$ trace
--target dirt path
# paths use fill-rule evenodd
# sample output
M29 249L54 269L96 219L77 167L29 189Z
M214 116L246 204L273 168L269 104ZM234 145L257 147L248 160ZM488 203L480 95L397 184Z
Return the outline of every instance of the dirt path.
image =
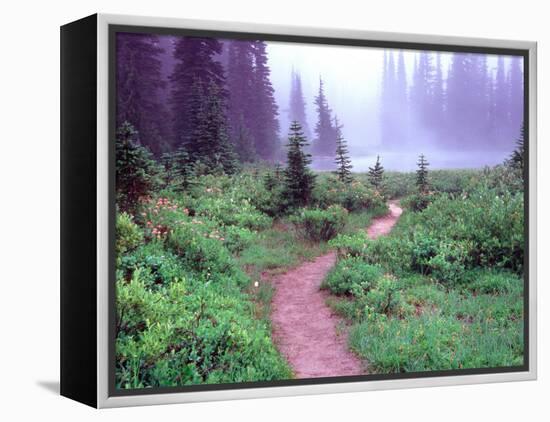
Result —
M368 238L375 239L380 236L389 234L391 230L401 215L403 211L402 209L395 200L393 200L388 202L389 209L390 211L387 215L374 219L370 226L367 229Z
M347 333L345 329L337 329L342 321L325 303L328 293L319 289L322 280L335 263L336 257L335 252L330 252L272 279L275 290L272 305L273 336L276 344L293 369L297 378L310 378L355 375L364 374L364 369L361 362L347 347ZM402 211L396 202L389 201L390 214L373 220L367 231L370 238L374 238L389 233Z

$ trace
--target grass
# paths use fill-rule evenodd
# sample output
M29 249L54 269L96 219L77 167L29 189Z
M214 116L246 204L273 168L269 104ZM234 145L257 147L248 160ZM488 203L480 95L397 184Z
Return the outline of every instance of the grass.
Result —
M349 335L349 347L366 362L370 373L391 373L490 367L523 365L523 309L522 280L514 274L498 271L476 270L471 276L476 280L468 287L449 289L427 277L417 275L397 279L400 301L397 310L388 315L366 311L364 302L352 296L329 296L327 303L336 313L353 323ZM487 293L480 293L488 283L494 283L495 278L501 280L504 288Z
M306 240L297 235L297 234L290 224L281 221L275 223L272 228L260 232L256 242L243 250L237 259L239 263L253 279L258 279L262 272L269 271L273 273L283 272L305 261L313 259L329 250L328 246L326 242L321 242L317 243Z

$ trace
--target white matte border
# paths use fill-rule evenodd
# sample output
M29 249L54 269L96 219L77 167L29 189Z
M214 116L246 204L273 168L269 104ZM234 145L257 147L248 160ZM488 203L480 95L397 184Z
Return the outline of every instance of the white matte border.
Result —
M97 377L98 384L97 395L99 408L239 399L396 389L532 380L537 378L537 342L536 263L537 243L536 239L537 215L536 202L537 188L537 147L536 52L537 46L535 42L392 33L290 26L208 21L136 16L97 14L98 29L97 119L97 231ZM447 376L325 384L221 390L198 392L163 393L109 397L109 320L108 221L108 123L109 119L108 112L108 28L109 24L122 25L147 26L273 34L417 43L440 44L478 47L520 49L529 50L529 271L529 371L488 374Z

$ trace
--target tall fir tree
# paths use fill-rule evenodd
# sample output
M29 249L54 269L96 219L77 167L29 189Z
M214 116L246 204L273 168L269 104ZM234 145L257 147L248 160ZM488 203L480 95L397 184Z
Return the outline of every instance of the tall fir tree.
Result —
M253 53L254 57L254 77L253 84L255 96L251 103L253 107L254 112L250 128L251 133L255 142L255 150L259 157L265 160L273 160L279 149L279 135L278 108L275 100L274 93L270 78L270 69L268 65L268 61L266 48L267 46L264 41L255 41Z
M524 112L523 77L523 57L513 56L510 58L509 83L508 81L509 91L510 117L510 123L508 139L514 139L519 130L521 129L524 117L523 112Z
M511 125L510 120L510 100L507 76L506 65L504 56L499 55L497 60L496 75L494 83L494 90L493 94L494 102L494 121L493 125L495 128L493 143L495 147L502 144L506 139L510 130Z
M436 70L433 64L433 58L431 52L424 51L419 53L417 59L413 75L413 84L411 88L411 98L412 106L416 120L422 125L426 127L433 127L433 111L435 107L434 92Z
M329 156L334 153L336 140L336 132L332 122L332 111L329 106L324 90L324 81L320 78L318 95L315 98L315 102L318 119L315 129L316 136L313 147L314 154Z
M486 55L470 53L455 53L452 58L447 80L447 110L449 137L454 147L459 148L477 147L481 145L485 145L489 136L491 97L490 93L492 81L488 74L487 61Z
M352 166L346 141L343 136L342 131L343 126L339 124L337 117L335 115L334 121L334 125L336 132L336 155L335 162L337 166L336 175L340 181L346 184L350 184L353 180L351 172Z
M417 163L418 168L416 172L416 184L418 189L420 193L424 194L428 192L429 188L428 171L429 163L425 158L424 154L420 154L419 159Z
M441 53L436 53L436 57L433 75L433 81L431 95L432 95L431 106L431 120L433 127L435 127L438 134L443 137L447 135L445 128L446 128L446 100L444 82Z
M370 183L377 191L381 191L383 181L384 173L384 169L380 161L380 157L378 156L375 164L373 167L369 167L368 175L368 179Z
M255 161L257 157L255 147L254 140L246 124L242 114L237 127L235 130L233 143L240 162L246 163L247 162L251 163Z
M174 50L174 58L175 64L170 79L172 87L171 99L173 122L174 149L184 144L191 146L198 122L195 115L198 103L202 103L211 84L216 85L220 96L227 98L225 83L224 69L217 59L222 50L222 44L217 40L213 38L187 37L180 37L176 39Z
M305 137L311 140L311 134L307 120L306 107L302 86L301 75L293 69L291 75L291 80L290 101L288 114L290 121L298 121L302 127Z
M116 103L116 126L120 127L124 122L130 122L139 134L140 142L158 156L168 149L170 135L164 123L167 117L167 110L163 105L161 97L165 84L161 70L162 65L160 57L164 51L159 45L158 37L150 34L124 33L118 33L116 37L116 86L117 90Z
M398 91L394 55L392 50L384 50L383 59L381 95L380 120L381 146L384 149L393 147L399 140L396 134L396 128L399 126L396 121L396 111L397 107L396 100L396 95Z
M296 207L306 206L311 201L311 196L314 186L315 176L309 168L311 161L311 155L306 153L305 149L308 145L307 141L302 131L301 125L296 120L290 125L290 130L287 147L288 147L287 158L287 167L285 171L285 195L291 206Z
M228 174L233 173L236 169L237 162L234 147L229 140L227 123L225 111L224 97L221 95L219 86L211 80L206 95L203 100L203 104L196 116L197 122L193 136L193 143L187 147L193 162L197 161L205 165L213 171L222 171Z
M254 42L246 40L233 40L227 42L227 87L229 95L228 104L228 119L230 130L230 138L234 144L239 157L247 157L246 161L253 161L255 153L254 139L250 129L254 127L253 119L255 118L254 100L257 94L255 90L254 47ZM249 142L251 142L254 155L250 156L250 147Z

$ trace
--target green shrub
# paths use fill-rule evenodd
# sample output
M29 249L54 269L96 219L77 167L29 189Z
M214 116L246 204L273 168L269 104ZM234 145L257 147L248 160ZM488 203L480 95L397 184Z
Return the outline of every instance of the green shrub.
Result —
M412 211L416 212L421 211L428 207L433 200L433 194L425 193L415 193L405 198L401 203L404 207Z
M523 289L523 279L516 276L515 274L508 272L489 270L485 270L481 271L477 270L467 274L465 278L469 281L467 284L468 289L475 292L483 294L508 294L516 292L520 296Z
M116 220L116 246L115 246L117 257L121 257L125 253L134 249L140 245L143 240L143 233L137 224L135 224L131 215L125 212L117 213Z
M340 259L348 257L360 257L364 255L369 240L367 234L363 229L353 234L339 234L333 239L329 241L329 246L337 249L337 257Z
M163 243L159 241L154 241L140 247L132 252L122 256L116 270L121 271L121 276L127 280L131 280L135 271L140 270L140 278L148 288L153 288L182 280L187 277L189 273L175 255L165 249Z
M272 223L272 219L258 210L246 199L239 200L229 197L216 197L214 198L205 198L200 200L196 207L196 214L219 222L224 225L233 225L255 230L259 230L269 228Z
M239 253L245 249L253 244L257 239L257 234L248 229L244 227L234 226L227 226L222 229L223 233L223 237L221 239L228 250L233 253Z
M372 313L388 315L396 313L401 303L401 296L398 284L392 276L386 276L385 277L379 278L373 288L365 292L358 292L361 301L364 305L367 316Z
M167 241L168 246L182 261L187 268L204 274L208 278L223 274L234 274L236 271L236 267L230 253L223 245L223 241L216 237L205 237L199 230L194 228L194 223L189 223L176 228L170 234Z
M367 264L360 258L348 258L339 260L335 267L331 269L324 281L324 286L328 288L333 294L351 294L355 289L359 289L367 291L373 287L382 274L382 269L378 266Z
M298 231L306 238L312 241L327 241L335 237L345 226L348 213L346 209L336 205L332 205L325 210L319 209L304 209L297 215L292 218L292 221L295 225Z
M229 279L222 285L204 285L191 278L176 281L155 291L149 290L142 277L143 271L137 270L129 282L123 279L117 279L117 301L116 384L118 388L132 388L177 386L195 384L258 381L290 378L291 374L287 365L277 352L271 341L268 326L252 317L252 304L243 293L234 287Z
M361 181L354 181L350 183L345 183L331 176L322 179L317 183L313 193L313 201L315 205L320 208L327 208L333 205L339 205L351 212L380 209L386 207L384 198L375 190Z

